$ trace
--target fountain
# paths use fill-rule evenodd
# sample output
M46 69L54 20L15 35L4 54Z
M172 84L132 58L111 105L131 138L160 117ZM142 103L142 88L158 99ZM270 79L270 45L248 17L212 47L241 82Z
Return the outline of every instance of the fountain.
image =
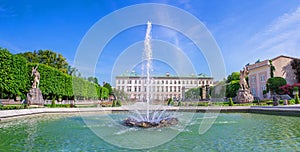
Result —
M124 120L124 125L132 127L150 128L155 127L165 127L178 124L178 119L169 114L166 113L166 109L161 110L160 108L155 108L159 110L155 110L152 112L150 112L150 108L151 94L150 90L151 84L152 59L151 38L151 33L152 25L150 21L147 22L147 27L146 34L144 42L144 59L146 62L145 67L146 65L146 69L142 68L142 71L146 70L145 73L146 75L141 77L145 79L144 84L146 88L146 114L143 114L136 109L134 110L135 114Z

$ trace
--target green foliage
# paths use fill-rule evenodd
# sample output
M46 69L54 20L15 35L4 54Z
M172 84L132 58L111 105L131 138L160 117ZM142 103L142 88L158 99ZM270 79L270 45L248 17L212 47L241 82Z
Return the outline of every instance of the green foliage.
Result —
M293 61L291 63L292 68L294 71L294 73L298 82L300 82L300 59L293 59Z
M293 91L298 92L298 90L299 92L298 87L294 86L296 87L293 87Z
M235 97L237 94L237 92L239 88L239 80L240 72L232 72L234 73L230 73L232 74L228 76L226 82L226 89L225 96L228 97Z
M173 99L171 98L169 98L168 101L167 105L170 106L174 105Z
M114 87L113 92L116 98L124 101L130 100L128 98L128 96L125 91L116 89Z
M26 59L22 57L17 55L13 55L6 49L4 49L0 48L0 97L3 98L13 98L17 95L24 96L29 89L29 84L28 86L29 81L27 73L27 68Z
M210 90L211 98L224 98L224 97L226 94L226 81L222 81L218 83L214 86L210 87Z
M101 87L100 91L101 95L100 98L104 100L107 99L108 99L109 95L109 90L105 87Z
M112 107L116 107L116 100L113 100L112 105Z
M109 95L111 95L113 90L112 89L111 85L108 83L106 83L102 86L108 89L109 93Z
M269 60L270 68L270 77L273 78L274 76L275 66L273 66L272 61L273 60Z
M288 104L292 105L297 103L296 102L294 99L290 99L292 100L288 100Z
M122 106L122 104L121 100L116 100L116 106L118 107Z
M44 51L32 52L34 53L28 52L21 54L14 55L10 53L7 49L0 48L0 98L15 98L16 94L24 98L28 92L31 87L33 79L31 75L32 67L36 67L38 64L38 69L37 69L40 74L40 82L39 86L45 99L51 99L60 97L63 99L70 99L74 98L79 99L91 99L108 98L109 91L106 87L105 89L96 83L97 81L95 77L92 83L79 77L68 75L65 70L67 63L64 58L60 55L48 50Z
M229 104L228 102L229 106L233 106L234 104L232 98L229 98Z
M182 102L180 100L178 103L178 106L182 106Z
M282 86L286 85L287 83L285 79L281 77L272 77L274 78L269 78L267 81L266 87L267 85L267 91L271 91L273 93L275 92L277 94L281 94L279 93L283 91L279 88Z
M226 82L227 83L229 83L236 80L239 80L240 72L232 72L231 75L228 76Z
M35 63L39 63L47 65L57 69L64 73L67 73L68 69L68 64L66 60L62 55L57 53L50 50L39 50L37 51L31 52L27 52L19 54L20 55L26 58L28 62Z
M237 95L237 91L238 91L240 86L239 84L239 80L233 80L228 84L230 85L226 85L226 95L225 93L226 97L235 97Z
M299 97L299 95L297 93L295 96L295 104L300 104Z
M188 90L185 94L185 99L199 99L201 97L202 99L202 88L200 87L196 87L198 88L192 88Z
M56 107L55 100L56 99L52 99L51 104L52 105L49 107L54 108Z
M267 90L263 90L263 95L267 94L269 92Z

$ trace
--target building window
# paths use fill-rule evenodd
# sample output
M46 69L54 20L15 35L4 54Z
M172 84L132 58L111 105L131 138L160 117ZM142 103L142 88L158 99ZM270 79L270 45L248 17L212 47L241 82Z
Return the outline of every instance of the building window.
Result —
M260 81L265 82L266 80L265 75L263 74L261 75L260 76Z
M164 84L164 81L162 79L162 84Z
M176 84L177 83L175 79L174 84Z
M128 84L131 84L131 80L130 81L129 79Z
M253 88L252 87L251 92L253 95L254 96L258 96L256 94L256 90L257 89Z
M256 83L256 76L252 76L251 79L251 83L254 84Z
M167 79L166 84L168 84L168 80Z

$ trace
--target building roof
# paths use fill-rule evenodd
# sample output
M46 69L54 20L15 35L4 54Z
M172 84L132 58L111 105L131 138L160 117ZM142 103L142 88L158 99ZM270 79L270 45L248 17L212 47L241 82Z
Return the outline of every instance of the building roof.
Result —
M282 55L276 57L270 60L272 60L272 61L276 60L280 58L284 58L295 59L300 59L298 58L293 57Z
M186 78L184 79L202 78L209 79L213 79L213 77L207 75L202 73L201 73L197 75L194 74L182 76L172 75L168 74L166 75L155 75L150 77L155 78L162 78L166 79L168 78L172 79L176 78L181 79ZM142 76L138 74L134 71L128 72L130 71L126 71L126 72L118 76L115 77L118 78L138 78L142 77Z
M268 59L261 61L259 60L257 61L253 64L247 65L248 69L251 70L265 66L269 66L269 59ZM282 55L281 55L276 57L270 60L272 60L272 61L276 60L280 58L285 58L294 59L298 59L298 58Z

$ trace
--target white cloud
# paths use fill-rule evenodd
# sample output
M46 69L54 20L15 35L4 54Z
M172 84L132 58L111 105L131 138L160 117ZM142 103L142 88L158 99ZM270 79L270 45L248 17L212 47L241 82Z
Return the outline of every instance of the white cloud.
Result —
M299 57L300 55L300 5L295 11L288 13L286 13L279 17L270 24L264 31L257 34L250 39L249 44L252 45L255 52L264 52L270 54L268 55L272 54L272 56L276 56L282 54L286 55Z

